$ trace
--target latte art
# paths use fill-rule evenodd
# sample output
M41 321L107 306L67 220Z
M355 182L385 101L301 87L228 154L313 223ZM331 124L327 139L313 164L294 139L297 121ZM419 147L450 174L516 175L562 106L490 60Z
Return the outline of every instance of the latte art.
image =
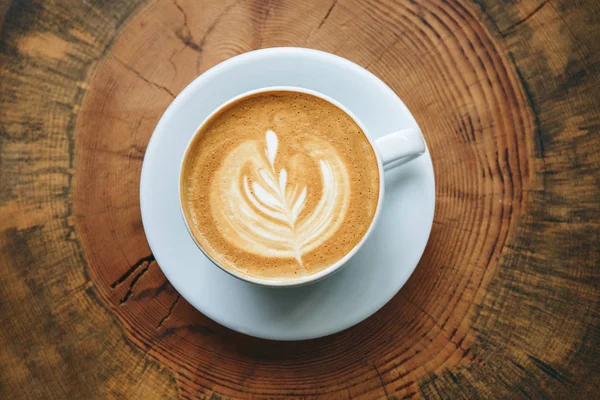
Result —
M237 245L252 254L294 259L303 267L302 255L326 242L337 229L342 222L348 206L349 178L342 161L334 148L328 142L314 137L302 144L307 150L301 154L293 154L286 160L278 160L283 167L277 169L275 164L278 154L279 140L275 131L267 130L264 141L249 141L241 144L231 151L215 174L218 190L213 192L210 201L222 206L213 208L215 221L228 234L224 237L231 243ZM320 179L322 188L319 200L307 208L308 191L306 182L310 179ZM308 177L301 168L302 162L310 162L318 166L320 177Z
M204 252L223 267L241 274L265 279L290 280L313 274L337 263L357 245L370 227L378 205L380 183L377 159L369 142L355 121L336 106L318 97L296 92L272 91L249 96L225 107L201 127L186 152L181 175L181 199L185 218L191 233Z

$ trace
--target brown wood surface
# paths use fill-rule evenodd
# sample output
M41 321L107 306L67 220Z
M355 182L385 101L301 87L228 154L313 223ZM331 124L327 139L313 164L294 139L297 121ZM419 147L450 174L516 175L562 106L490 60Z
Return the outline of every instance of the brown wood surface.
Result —
M0 11L9 6L0 35L0 399L43 399L274 398L426 398L577 399L598 398L600 389L600 2L561 0L379 0L254 0L197 1L191 0L15 0L1 4ZM220 326L193 309L168 283L155 261L144 236L139 209L139 177L145 147L162 112L185 85L209 67L239 53L270 46L303 46L329 51L359 63L383 79L407 103L425 133L434 162L437 197L435 221L425 255L408 283L388 305L363 323L337 335L304 342L282 343L249 338Z

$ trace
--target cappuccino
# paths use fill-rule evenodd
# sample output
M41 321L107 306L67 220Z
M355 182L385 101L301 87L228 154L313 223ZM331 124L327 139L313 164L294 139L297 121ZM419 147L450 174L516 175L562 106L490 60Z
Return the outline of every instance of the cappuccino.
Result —
M226 269L249 276L265 279L291 280L318 272L338 262L358 244L368 230L375 215L380 194L379 167L373 148L356 122L342 110L321 98L304 93L288 91L273 91L254 94L228 105L200 127L184 158L181 180L181 192L184 215L192 234L205 253Z

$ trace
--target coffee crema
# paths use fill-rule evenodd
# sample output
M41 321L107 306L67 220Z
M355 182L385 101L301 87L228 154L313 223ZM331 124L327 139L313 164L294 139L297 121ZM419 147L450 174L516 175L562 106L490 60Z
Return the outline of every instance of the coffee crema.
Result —
M248 96L226 106L201 127L186 153L181 178L183 210L192 234L207 254L224 267L242 274L263 279L292 280L318 272L336 263L356 246L368 230L377 208L380 186L377 159L371 146L361 129L343 110L318 97L298 92L284 91L270 91Z

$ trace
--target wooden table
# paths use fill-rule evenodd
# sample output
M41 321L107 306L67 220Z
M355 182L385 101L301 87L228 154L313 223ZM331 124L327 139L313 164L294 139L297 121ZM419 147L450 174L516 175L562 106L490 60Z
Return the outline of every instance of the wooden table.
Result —
M184 398L315 398L563 398L580 399L600 397L600 1L541 0L399 0L223 1L165 0L4 0L1 10L7 10L0 41L0 399ZM141 224L138 188L144 151L158 118L180 90L204 70L236 54L269 46L306 46L338 54L368 68L393 88L413 112L428 141L436 172L437 202L434 225L426 252L409 282L391 302L368 320L338 335L305 342L281 343L250 338L221 327L193 309L168 283L151 254Z

